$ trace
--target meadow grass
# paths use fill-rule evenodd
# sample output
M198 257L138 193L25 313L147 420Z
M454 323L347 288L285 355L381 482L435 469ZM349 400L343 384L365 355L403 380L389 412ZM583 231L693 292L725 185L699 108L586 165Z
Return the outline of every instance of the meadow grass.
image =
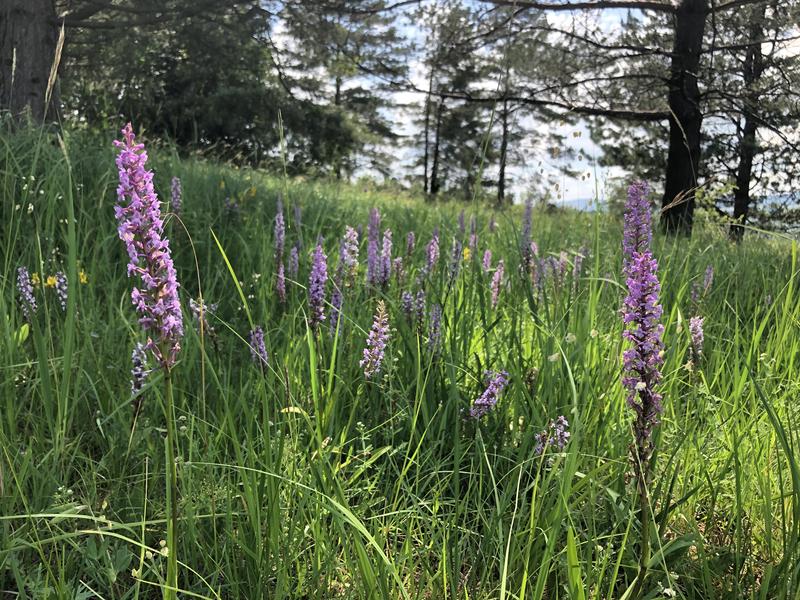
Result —
M533 233L540 257L585 254L582 272L536 286L520 269L521 208L496 212L497 230L489 232L490 210L477 205L427 204L419 199L332 182L294 181L194 158L181 159L168 147L150 148L157 190L166 201L172 175L182 178L182 218L169 217L166 229L178 270L187 331L173 378L178 445L178 547L165 547L169 511L165 470L163 378L151 372L137 417L130 403L131 350L142 338L130 300L124 248L116 234L113 136L33 130L0 135L0 527L0 593L10 598L155 598L164 594L168 552L178 558L180 597L217 598L611 599L632 597L638 569L638 501L629 461L632 416L620 382L622 342L621 222L614 214L534 210ZM642 598L797 598L800 593L800 449L798 359L800 320L796 243L762 234L732 246L713 224L700 224L691 240L655 237L665 312L664 416L657 431L650 569ZM325 323L316 334L307 327L306 291L312 246L322 237L332 275L345 225L364 225L358 285L346 290L338 336ZM395 251L403 254L408 230L418 239L403 282L378 291L363 284L368 211L375 206L394 233ZM425 261L425 245L439 226L442 259L424 283L428 304L443 307L441 350L431 353L425 334L401 314L401 292L412 289ZM287 282L288 302L282 306L276 294L273 225L278 197L286 207L287 248L300 244L300 273ZM358 364L380 298L389 309L391 332L382 375L367 380ZM484 371L503 369L511 380L495 410L478 422L468 417L471 403L484 389ZM476 217L479 244L450 277L451 239L460 238L457 214ZM24 323L15 288L16 267L39 273L38 310L30 325ZM570 421L568 446L535 453L536 435L560 414ZM489 274L479 264L486 248L505 262L507 283L493 309ZM705 316L705 351L690 365L689 317ZM264 328L269 367L252 363L247 333L257 324ZM188 299L219 304L201 335L188 310ZM69 299L65 313L44 278L60 269L68 275ZM716 270L713 287L695 303L690 294L709 264Z

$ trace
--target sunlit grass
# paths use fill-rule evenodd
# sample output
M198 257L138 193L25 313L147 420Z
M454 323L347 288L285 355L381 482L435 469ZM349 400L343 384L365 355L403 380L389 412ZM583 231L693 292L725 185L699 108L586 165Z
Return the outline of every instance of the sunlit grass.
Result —
M637 572L637 500L628 479L631 417L620 382L621 224L609 214L534 211L533 237L542 256L588 249L580 280L537 292L519 270L520 209L497 213L497 232L489 232L490 210L473 205L427 205L420 200L336 183L294 181L178 156L168 148L152 150L157 189L166 200L172 175L182 177L183 215L167 224L181 284L188 331L173 378L178 426L181 539L177 549L182 596L218 598L621 598L629 594ZM155 372L146 388L141 415L134 421L129 388L130 352L140 335L130 301L125 257L113 216L116 180L111 139L66 132L63 143L38 131L0 136L0 262L0 486L0 590L35 598L142 598L162 596L166 573L166 514L162 380ZM790 598L798 593L800 494L797 363L800 349L796 249L787 239L755 235L737 248L709 224L688 240L655 239L665 310L664 415L657 436L652 573L645 586L648 597L717 598ZM341 332L333 338L326 323L316 337L307 330L305 295L313 243L322 235L332 273L345 225L365 225L370 207L379 207L401 253L407 231L414 230L418 241L404 283L378 293L360 285L345 295ZM400 293L411 288L424 261L424 248L437 224L441 231L441 265L426 283L427 299L444 307L442 353L436 359L400 309ZM26 329L16 299L13 274L20 264L42 276L65 270L71 290L67 312L62 312L52 289L39 286L37 319ZM288 247L301 243L300 275L289 283L285 308L274 293L273 219L278 196L285 205ZM358 364L379 298L388 306L392 330L382 379L367 382ZM508 371L511 382L495 411L477 424L465 417L488 369ZM479 246L451 283L447 267L460 209L477 218ZM562 413L570 420L572 437L564 452L534 453L535 434ZM509 284L492 310L489 282L479 263L485 247L504 260ZM219 306L202 338L191 324L187 300L201 295ZM689 366L688 319L698 313L706 318L705 357ZM263 371L251 362L246 333L255 325L263 326L271 365ZM698 305L691 303L691 287L712 264L715 284ZM302 207L302 227L294 219L293 206ZM238 203L238 211L225 210L226 197Z

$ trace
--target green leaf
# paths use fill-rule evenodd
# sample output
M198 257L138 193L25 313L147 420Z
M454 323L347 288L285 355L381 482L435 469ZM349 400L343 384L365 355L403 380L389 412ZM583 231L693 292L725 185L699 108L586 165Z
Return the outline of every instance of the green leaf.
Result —
M585 600L585 596L580 565L578 559L576 541L572 527L570 526L567 531L567 550L568 580L570 593L570 597L576 600Z
M25 342L29 335L29 329L30 331L29 325L26 323L21 325L19 329L14 333L14 340L17 345L21 344Z

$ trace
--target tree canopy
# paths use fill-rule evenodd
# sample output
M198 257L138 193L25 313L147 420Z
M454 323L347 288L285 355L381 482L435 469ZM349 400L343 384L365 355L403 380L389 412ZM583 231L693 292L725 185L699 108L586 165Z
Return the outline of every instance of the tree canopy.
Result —
M799 185L800 2L796 0L600 0L544 2L515 0L266 0L5 0L0 11L0 108L36 119L64 119L96 126L133 118L139 127L173 140L181 147L205 151L234 161L339 178L367 176L418 186L431 198L450 196L508 202L515 172L529 171L548 154L569 151L557 123L585 124L601 151L600 162L662 182L662 225L670 232L690 232L696 200L739 223L757 217L761 222L792 221ZM743 231L734 224L730 233L736 240Z

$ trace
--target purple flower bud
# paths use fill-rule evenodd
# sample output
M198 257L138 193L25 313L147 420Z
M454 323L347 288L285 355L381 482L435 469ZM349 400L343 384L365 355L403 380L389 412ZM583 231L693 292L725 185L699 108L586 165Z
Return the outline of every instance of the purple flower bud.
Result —
M649 251L652 239L650 204L648 197L649 187L645 181L632 183L628 190L624 222L623 252L627 262L632 262L635 253Z
M60 305L63 311L66 313L68 296L68 288L67 277L62 271L58 271L55 275L56 282L55 285L55 291Z
M439 258L439 243L438 234L436 232L426 247L426 255L427 261L425 269L426 273L432 273L433 269L434 269Z
M475 251L478 243L477 229L477 225L475 217L471 215L470 222L470 233L468 246L471 251Z
M285 239L285 221L280 200L278 201L279 207L275 219L274 228L274 232L275 254L276 260L282 260L284 251Z
M408 231L406 238L406 255L411 255L414 249L415 245L415 235L414 231Z
M401 296L401 307L407 321L415 326L419 330L421 330L425 315L425 294L423 290L419 290L416 295L408 291L404 291Z
M365 377L369 379L380 372L382 367L385 351L389 336L389 330L388 315L383 301L381 299L378 304L372 327L368 336L362 359L359 364L363 369Z
M486 249L483 256L482 263L482 268L485 273L491 269L492 257L492 253L490 249Z
M380 268L378 242L379 238L381 217L377 208L373 208L370 212L368 225L367 266L367 280L368 284L377 286L380 282Z
M339 259L334 280L334 289L331 299L332 310L330 322L330 331L333 336L338 332L341 310L344 298L344 290L353 285L358 266L358 234L356 230L348 226L340 244Z
M693 284L691 294L691 300L693 304L697 304L700 300L706 296L710 290L713 283L714 275L714 269L712 265L708 265L704 275L702 286L697 281Z
M37 309L37 305L29 272L26 267L18 267L17 272L17 290L20 298L20 302L24 318L30 322Z
M279 302L282 304L286 304L286 288L285 271L283 262L279 262L276 279L276 292L278 296Z
M704 295L709 292L713 283L714 275L714 270L713 265L709 264L705 272L704 278L703 291Z
M458 224L459 232L463 237L465 234L465 214L463 209L459 212L458 219Z
M326 319L324 301L325 303L325 286L328 278L327 269L327 258L321 246L318 242L313 254L312 265L309 281L308 293L309 303L309 323L313 330Z
M635 183L629 189L625 216L624 247L624 268L628 290L623 306L623 319L626 329L623 335L632 345L623 354L625 375L622 383L628 391L628 403L636 414L634 429L637 441L635 462L643 466L649 462L652 452L651 432L662 410L661 397L657 390L661 377L660 367L663 362L663 326L660 322L663 308L659 303L660 285L657 275L658 263L650 251L651 233L651 215L647 197L648 189L645 183Z
M498 261L491 283L491 298L492 308L496 308L499 299L499 295L503 284L504 272L504 262L502 259Z
M417 292L414 303L414 310L416 318L418 331L422 333L426 311L426 296L424 291L420 289Z
M398 282L401 286L405 277L404 261L402 256L398 256L393 259L392 264L392 271L395 275Z
M559 416L556 420L550 422L548 428L535 435L535 444L533 452L535 456L540 456L547 447L562 451L568 442L570 437L568 420L563 416Z
M341 272L343 281L339 282L342 285L350 285L354 279L358 268L358 264L359 246L358 248L359 239L357 231L348 225L346 231L341 241L339 259L339 268Z
M498 401L500 395L508 383L508 373L505 371L492 372L488 370L485 374L487 383L484 392L477 398L473 402L470 412L470 416L475 419L479 419L486 415L494 409Z
M568 432L569 424L568 420L563 416L559 416L555 421L551 422L551 432L550 445L562 451L570 439L570 433Z
M290 277L296 278L298 274L299 270L299 253L298 246L296 245L291 248L289 259L288 270Z
M547 281L553 270L553 257L549 256L533 262L533 281L537 288L543 289Z
M171 181L171 208L173 213L180 216L182 209L182 187L180 178L174 176Z
M523 222L523 226L521 236L521 247L524 259L530 247L532 228L532 202L529 198L525 203Z
M558 274L559 279L563 280L566 276L569 266L569 258L567 252L561 251L557 262Z
M131 392L131 398L134 402L135 409L139 407L136 401L139 396L147 378L150 372L146 367L147 359L147 355L146 346L141 343L137 343L134 347L131 358L132 362L130 386Z
M124 141L114 141L120 152L116 161L119 171L118 204L115 208L119 237L125 243L129 257L128 275L137 275L142 284L142 288L134 286L131 294L132 302L140 315L139 322L143 329L150 334L155 334L156 340L148 338L147 347L166 370L174 365L183 335L183 323L178 291L179 286L167 239L163 239L163 222L160 209L160 204L153 187L153 173L146 169L147 157L143 144L137 144L130 123L122 130Z
M692 304L698 304L700 299L700 285L696 280L692 285L690 298Z
M428 348L434 358L438 357L441 350L441 339L442 335L441 330L441 326L442 310L440 305L434 304L431 309L429 318L428 341Z
M376 285L378 281L378 274L380 270L379 262L378 245L377 241L368 240L367 247L367 283L370 285Z
M403 291L401 295L401 309L403 313L409 321L413 320L414 316L414 297L412 293L408 291Z
M253 362L262 368L267 367L269 363L268 359L268 355L265 344L264 333L262 327L257 326L249 332L248 339L251 355Z
M689 322L689 329L691 340L691 348L693 357L697 359L701 358L703 353L704 337L704 318L699 316L693 316Z
M454 238L450 265L449 266L449 272L451 280L455 280L459 273L463 254L463 245L458 239Z
M170 203L172 210L176 215L180 216L181 212L183 196L183 191L181 188L181 181L179 177L173 177L171 189L172 195L172 200Z
M386 288L389 283L392 271L392 229L386 229L383 235L382 248L378 276L378 283L382 288Z

